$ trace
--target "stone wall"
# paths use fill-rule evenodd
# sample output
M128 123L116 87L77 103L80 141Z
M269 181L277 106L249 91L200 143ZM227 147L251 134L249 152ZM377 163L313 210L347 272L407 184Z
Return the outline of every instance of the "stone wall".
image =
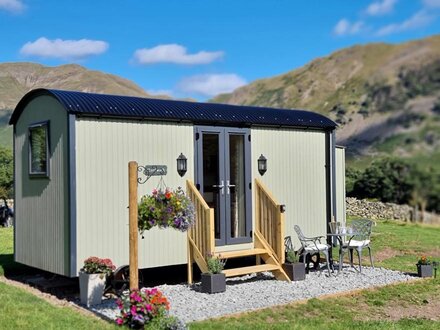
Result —
M390 203L375 202L366 200L360 200L350 197L346 197L346 212L348 216L352 216L363 217L375 220L380 219L391 219L405 221L422 222L422 212L408 205L401 205ZM423 223L432 224L440 224L440 215L438 215L433 213L425 212L423 216Z

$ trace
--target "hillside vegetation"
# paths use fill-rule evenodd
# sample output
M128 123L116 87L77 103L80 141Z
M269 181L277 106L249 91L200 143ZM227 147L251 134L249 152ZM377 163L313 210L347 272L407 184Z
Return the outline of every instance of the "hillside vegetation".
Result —
M55 67L48 67L34 63L4 63L0 65L0 109L13 109L22 96L31 89L40 88L46 88L72 90L97 93L104 93L137 96L149 96L141 87L130 81L117 76L108 74L98 71L89 70L79 65L73 64L63 65Z
M29 91L36 88L47 88L111 94L146 97L153 97L145 92L141 87L126 79L114 75L108 74L102 72L89 70L79 65L73 64L63 65L55 67L49 67L34 63L2 63L0 66L0 144L12 149L12 128L8 126L8 121L12 111L20 99ZM161 96L163 99L167 96Z
M427 167L430 158L440 158L440 35L424 39L396 45L384 44L370 44L343 49L323 58L319 58L300 68L275 77L256 81L231 93L217 96L211 101L224 103L291 108L300 108L309 109L327 115L337 122L340 126L337 132L337 142L348 147L347 152L350 157L349 161L356 166L365 167L373 157L380 155L392 155L425 162Z

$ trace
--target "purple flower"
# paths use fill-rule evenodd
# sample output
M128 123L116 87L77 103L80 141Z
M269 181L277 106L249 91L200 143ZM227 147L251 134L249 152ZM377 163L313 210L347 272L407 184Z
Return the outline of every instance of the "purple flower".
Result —
M133 319L133 320L143 323L145 321L143 316L138 314L139 315L134 316Z

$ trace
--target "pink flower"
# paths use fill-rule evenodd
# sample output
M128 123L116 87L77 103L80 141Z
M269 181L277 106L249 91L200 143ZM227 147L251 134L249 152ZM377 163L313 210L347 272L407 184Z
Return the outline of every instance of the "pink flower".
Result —
M136 301L142 301L138 299L141 299L137 291L135 291L130 294L130 298Z
M136 306L132 306L131 309L131 314L133 315L137 315L137 310Z
M147 311L151 311L152 309L152 307L149 303L147 306L146 304L146 309Z
M123 320L120 318L118 318L117 317L116 322L118 325L122 325L123 324Z

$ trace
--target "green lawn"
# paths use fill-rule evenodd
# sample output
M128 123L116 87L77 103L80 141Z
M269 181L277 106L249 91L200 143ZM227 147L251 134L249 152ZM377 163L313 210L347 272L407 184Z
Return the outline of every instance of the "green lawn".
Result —
M415 264L420 256L425 255L434 259L440 262L440 227L438 227L391 221L378 221L376 227L373 228L372 243L374 255L379 259L376 263L377 266L408 272L416 272Z
M284 305L280 307L270 308L237 316L210 320L191 324L191 329L333 329L424 329L440 329L440 321L434 321L424 318L413 318L407 317L412 310L422 309L436 302L440 293L440 280L438 278L417 283L394 285L372 290L365 290L361 294L322 299L311 299L303 304ZM389 320L388 314L397 311L396 305L400 307L404 317L397 320ZM440 305L437 302L435 314L438 318L438 309Z
M0 276L4 275L8 275L15 274L26 271L35 271L30 268L20 264L14 262L13 257L13 228L0 228Z
M358 294L334 298L318 299L312 299L303 304L295 304L265 309L236 316L192 323L190 329L325 329L440 329L440 320L439 315L440 273L437 278L418 282L386 286L382 288L365 290ZM427 226L393 221L377 221L377 226L373 227L372 243L373 249L373 255L376 259L375 266L399 270L412 273L416 272L415 264L420 256L425 254L436 260L440 261L440 227ZM369 261L366 256L362 263L369 266ZM437 321L428 320L433 316L437 317ZM337 249L334 249L334 256L337 257Z
M15 267L13 260L13 241L12 237L13 233L13 228L0 228L0 276L5 275L5 269L10 269Z
M66 307L59 307L52 305L40 298L20 288L17 288L0 282L0 329L118 329L117 325L92 317L86 316ZM33 269L13 262L13 232L12 228L0 228L0 276L5 275L14 274L25 271L33 271Z
M193 323L189 327L193 329L350 329L440 329L440 323L438 313L440 309L440 273L438 278L412 283L393 285L377 289L364 290L359 294L322 299L312 299L303 304L295 304L261 310L236 316ZM23 290L0 283L0 329L14 329L18 328L39 329L109 329L116 327L112 324L82 315L71 309L53 306ZM415 273L415 264L420 255L425 254L440 261L440 227L427 226L387 221L378 221L377 226L373 228L372 244L377 266ZM13 262L12 230L8 228L0 228L0 274L8 274L27 269ZM428 320L433 316L437 317L437 321ZM364 259L364 264L368 266L368 259Z
M40 298L19 288L0 283L0 329L117 329L117 326L99 319L92 317L85 316L67 307L59 307L52 305Z

